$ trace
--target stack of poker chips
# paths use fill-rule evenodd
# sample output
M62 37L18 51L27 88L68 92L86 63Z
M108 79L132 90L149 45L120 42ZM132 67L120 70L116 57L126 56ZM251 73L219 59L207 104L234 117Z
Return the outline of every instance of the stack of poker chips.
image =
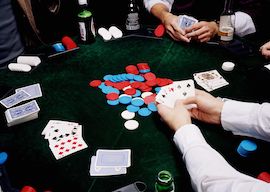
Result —
M237 149L238 154L243 157L248 157L252 155L257 149L257 147L256 143L250 140L242 140Z
M173 83L172 79L164 78L159 78L153 73L151 71L148 63L139 63L135 65L129 65L125 67L126 74L124 73L113 75L105 75L103 78L104 81L100 80L93 80L88 84L92 87L96 87L100 88L103 93L106 94L107 103L114 106L119 104L126 105L126 110L121 113L121 116L127 121L123 124L127 129L132 130L136 129L140 125L137 121L133 119L136 113L143 117L148 116L157 111L157 108L155 104L155 98L161 87Z

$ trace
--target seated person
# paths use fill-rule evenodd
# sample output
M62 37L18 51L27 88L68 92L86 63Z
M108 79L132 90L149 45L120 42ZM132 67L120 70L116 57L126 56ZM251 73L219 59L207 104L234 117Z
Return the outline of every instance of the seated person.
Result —
M179 0L144 0L144 4L147 10L156 17L163 23L165 27L167 32L174 40L179 41L189 42L193 39L199 42L207 42L218 34L218 23L214 21L218 20L223 9L224 3L223 1L210 1L188 0L181 1ZM235 34L242 37L246 35L251 34L256 32L256 27L257 19L259 19L261 7L261 3L260 0L253 0L249 1L245 0L237 0L234 5L235 15ZM178 26L178 16L185 15L193 16L200 21L189 27L184 30Z

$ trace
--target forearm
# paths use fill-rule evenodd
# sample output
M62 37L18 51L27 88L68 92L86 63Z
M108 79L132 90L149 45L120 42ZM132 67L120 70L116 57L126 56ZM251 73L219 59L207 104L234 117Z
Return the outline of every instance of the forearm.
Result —
M225 102L222 110L221 117L221 121L222 125L225 130L232 131L236 135L241 135L253 137L268 141L270 141L270 104L268 103L261 104L241 102L237 101L230 100Z
M249 176L243 174L239 172L229 165L227 161L205 141L205 140L199 129L194 125L186 125L181 128L175 133L174 138L175 143L182 153L186 166L191 178L192 185L195 191L202 192L208 192L249 191L269 191L270 186L263 182Z
M163 23L164 23L165 18L172 13L169 12L169 8L163 4L159 3L157 4L156 4L152 7L150 11L152 15L153 14L156 17Z

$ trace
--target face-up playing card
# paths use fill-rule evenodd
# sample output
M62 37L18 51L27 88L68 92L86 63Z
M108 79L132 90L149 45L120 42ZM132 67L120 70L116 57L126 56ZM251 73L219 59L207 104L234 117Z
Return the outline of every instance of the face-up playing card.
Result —
M199 85L208 91L211 91L227 85L229 84L218 72L217 70L209 70L211 71L207 71L193 74L194 78L198 85Z
M195 91L194 82L191 78L190 80L186 80L178 81L173 82L173 84L168 85L161 88L160 92L157 94L156 99L157 102L165 105L171 108L173 108L175 104L176 100L180 99L184 99L195 95Z
M87 145L83 139L75 136L71 136L64 138L53 144L50 144L49 146L54 155L57 160L67 156L71 154L86 148L88 147Z
M189 27L198 22L198 20L193 17L185 15L180 15L178 19L178 25L179 25L181 29L187 29L185 28Z

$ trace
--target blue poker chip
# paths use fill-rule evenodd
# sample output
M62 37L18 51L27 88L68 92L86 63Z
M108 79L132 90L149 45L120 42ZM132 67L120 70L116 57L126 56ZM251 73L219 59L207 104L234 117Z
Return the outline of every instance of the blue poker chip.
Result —
M134 80L134 74L126 74L127 79L132 80Z
M161 87L155 87L155 89L154 89L156 93L160 93L159 92L161 89Z
M124 81L130 80L127 78L127 74L123 73L125 74L121 74L121 77L123 80Z
M132 105L129 105L125 108L130 112L136 112L140 110L140 107L136 106L135 106L131 104Z
M105 83L103 82L97 87L101 89L105 87L106 87Z
M152 102L147 105L148 109L152 111L152 112L156 112L157 111L157 107L155 103L153 102Z
M131 101L131 103L132 105L140 107L140 106L144 105L144 100L140 97L135 97L137 98L133 98Z
M110 80L112 77L112 75L108 74L110 75L106 75L102 78L106 81L107 80Z
M132 98L132 97L128 95L124 95L119 97L119 102L122 104L129 104L131 102Z
M143 82L145 80L143 76L139 75L135 75L134 78L135 81Z
M5 152L0 152L0 165L3 165L6 161L8 157L8 154Z
M113 105L118 105L119 104L119 100L117 99L115 100L107 100L107 103L110 105L115 106Z
M257 146L255 142L248 140L242 140L237 149L238 154L244 157L247 157L255 151L257 150Z
M141 91L137 89L135 95L134 93L133 97L139 97L141 95Z
M141 108L138 112L138 114L141 116L145 116L143 117L148 116L152 113L148 108Z

